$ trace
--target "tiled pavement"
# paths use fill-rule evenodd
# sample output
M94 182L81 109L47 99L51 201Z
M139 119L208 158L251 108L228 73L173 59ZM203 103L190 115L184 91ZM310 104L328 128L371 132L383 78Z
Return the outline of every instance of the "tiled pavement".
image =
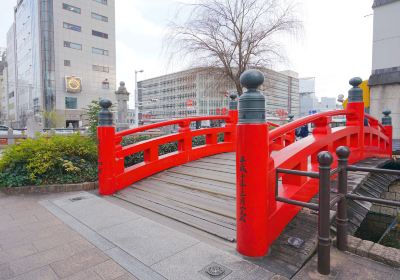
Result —
M143 217L87 192L34 196L6 196L0 193L0 279L27 279L31 280L64 279L85 280L118 279L163 280L167 279L184 280L203 280L212 279L237 280L286 279L254 264L237 255L227 253L187 235ZM293 278L297 279L400 279L400 271L378 263L357 256L340 253L333 249L332 260L333 273L330 277L324 278L317 274L315 257ZM206 277L204 270L207 265L217 263L226 269L226 276L214 278Z
M44 196L7 196L0 193L0 280L7 279L29 280L66 279L104 280L106 279L129 280L137 279L120 266L107 255L61 221L37 202Z
M87 192L54 195L14 196L0 195L0 279L41 279L83 279L87 280L96 279L132 279L149 280L182 279L186 280L209 279L202 271L208 264L217 263L227 268L225 280L242 279L281 279L275 274L248 262L237 256L229 254L205 243L129 211Z

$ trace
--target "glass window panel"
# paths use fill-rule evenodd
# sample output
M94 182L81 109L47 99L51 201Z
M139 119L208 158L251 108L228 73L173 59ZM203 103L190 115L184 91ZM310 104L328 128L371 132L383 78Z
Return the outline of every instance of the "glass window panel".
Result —
M109 51L107 50L98 48L92 47L92 53L97 54L108 56L109 55Z
M98 20L106 22L108 22L108 17L92 12L91 14L92 18Z
M103 38L108 39L108 34L106 33L101 32L93 30L92 31L92 35L95 36Z
M65 105L66 109L77 109L77 98L75 97L65 97Z
M81 14L81 9L77 7L64 3L63 4L63 9L76 13Z
M64 28L79 32L81 32L81 26L76 25L64 22L63 25Z
M94 1L101 4L107 5L107 0L92 0Z
M70 48L78 50L82 50L82 45L77 43L67 42L69 41L64 41L64 47Z
M109 67L105 66L97 65L92 65L92 67L93 71L104 72L108 73L109 71Z

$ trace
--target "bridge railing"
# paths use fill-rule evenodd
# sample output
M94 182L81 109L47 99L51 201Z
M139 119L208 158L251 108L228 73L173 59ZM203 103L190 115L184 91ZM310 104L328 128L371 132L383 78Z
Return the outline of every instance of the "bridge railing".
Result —
M98 137L99 141L99 192L104 195L111 194L141 179L163 170L203 157L219 153L236 151L237 250L244 255L254 257L264 256L272 243L280 234L293 217L301 210L300 206L292 205L282 202L295 200L304 203L309 202L318 192L318 183L316 178L295 176L303 172L318 171L318 153L328 150L332 155L339 146L348 146L351 153L348 160L350 164L368 157L390 157L392 152L392 129L390 111L385 111L382 123L371 116L364 113L364 104L362 100L361 78L350 79L349 101L346 110L336 110L308 116L281 126L272 125L265 120L265 96L256 89L264 82L264 75L260 71L250 70L241 75L241 84L248 90L239 98L239 112L236 102L232 99L228 116L218 116L196 117L169 121L118 132L112 124L112 114L108 109L112 103L103 99L100 103L103 108L99 115ZM145 130L178 124L179 132L122 147L122 138ZM204 120L224 120L227 126L194 130L190 129L190 123ZM310 123L314 126L312 133L307 137L296 140L295 129ZM124 162L125 157L143 152L144 161L126 168ZM159 146L177 141L178 151L163 155L159 155ZM334 116L346 116L346 125L342 127L331 127L331 121ZM206 139L205 145L192 147L192 139L203 134ZM224 133L224 140L218 143L218 136ZM278 173L282 169L294 171L291 173Z
M299 201L307 204L318 192L318 181L312 177L296 176L304 172L318 171L318 154L324 151L334 154L337 147L348 146L351 152L349 162L353 163L368 157L391 157L392 129L389 114L385 117L388 119L380 124L378 120L364 113L364 105L362 101L362 91L359 87L362 79L356 78L351 79L350 83L353 87L349 92L349 102L346 110L337 110L311 115L270 130L264 120L265 110L265 97L256 89L263 83L264 77L261 72L251 70L244 72L241 78L242 85L249 90L239 98L236 157L237 167L237 248L240 253L247 256L256 257L264 256L268 252L269 248L291 220L301 210L300 206L287 204L275 197L279 197L286 201ZM296 141L283 141L298 128L311 123L314 127L309 136ZM346 116L346 126L331 128L331 123L334 116ZM278 173L282 169L295 171L293 173Z
M230 104L230 110L227 115L193 117L156 123L117 132L112 124L112 113L107 109L112 105L109 101L103 100L99 103L103 108L100 114L100 126L98 127L99 151L99 193L105 195L109 195L130 185L137 181L166 169L186 163L203 157L226 152L231 152L235 151L236 137L237 115L236 96L232 96ZM180 127L176 133L169 134L125 146L122 146L123 137L132 136L136 134L147 130L166 127L176 126ZM203 128L195 130L191 129L191 123L197 122L206 121L219 120L225 122L225 126L221 127ZM137 163L131 166L125 167L125 158L138 153L143 153L143 162ZM177 151L161 155L160 152L160 146L170 143L177 143ZM205 140L204 145L194 147L192 144L193 139L200 136L204 136Z

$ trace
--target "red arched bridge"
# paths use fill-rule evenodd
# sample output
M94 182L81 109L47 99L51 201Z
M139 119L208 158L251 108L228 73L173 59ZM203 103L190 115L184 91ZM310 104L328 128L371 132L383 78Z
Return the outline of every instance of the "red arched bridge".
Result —
M241 83L247 90L239 99L239 111L234 96L231 96L229 115L194 117L166 121L117 132L112 124L112 114L108 109L112 103L106 100L101 101L102 110L99 116L98 138L99 142L99 190L101 195L110 195L158 172L217 154L232 152L236 152L236 215L237 249L239 253L248 256L264 256L275 239L281 234L285 227L296 215L302 207L307 207L329 215L329 206L338 202L338 209L345 207L346 189L338 190L342 193L332 201L321 195L329 191L322 184L329 184L331 176L336 176L344 182L346 174L340 164L354 163L370 157L390 158L392 153L392 130L390 112L386 112L382 122L365 113L362 100L361 79L355 78L350 80L349 102L346 110L337 110L315 114L278 126L265 121L265 98L257 89L264 81L263 73L253 70L248 70L241 77ZM124 137L129 136L152 129L174 126L178 127L177 132L125 146L121 144ZM320 220L319 246L323 252L326 247L330 246L329 227L321 227L326 221ZM205 120L216 121L223 121L226 125L219 127L192 129L194 123ZM312 133L307 137L297 140L294 133L296 129L309 124L313 125ZM124 165L125 158L138 153L143 153L143 161L128 167ZM177 150L160 156L159 147L169 143L177 143ZM346 120L345 126L331 127L332 117L343 116ZM346 213L339 213L337 221L338 233L346 220ZM205 144L194 147L191 140L198 136L205 136ZM308 203L319 192L319 204ZM338 245L346 240L343 236L344 241L338 238ZM326 267L319 271L326 274Z

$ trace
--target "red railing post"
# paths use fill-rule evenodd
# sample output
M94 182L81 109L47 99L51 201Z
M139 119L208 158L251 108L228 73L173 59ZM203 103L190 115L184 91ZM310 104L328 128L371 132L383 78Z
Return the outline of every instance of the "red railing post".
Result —
M178 132L182 135L182 139L178 141L178 151L186 154L186 161L189 160L190 152L192 148L192 141L190 125L190 121L181 120L183 121L179 123L179 128Z
M237 147L236 158L237 180L236 190L237 220L237 250L240 254L251 257L257 257L264 256L268 251L269 246L272 241L269 240L267 223L269 215L268 211L270 204L276 201L269 201L270 196L274 197L274 186L268 186L268 181L267 177L269 157L269 148L268 125L265 119L265 97L256 89L263 84L264 76L262 72L255 70L247 70L240 76L240 82L248 90L239 98L239 120L237 128Z
M384 133L389 139L389 144L386 148L387 153L391 156L393 152L393 146L392 148L393 142L393 133L392 120L391 115L390 117L391 112L390 110L386 110L384 111L383 112L384 116L382 119L382 124L384 127L385 128Z
M235 93L230 93L229 111L228 113L229 119L226 124L226 127L229 128L229 132L226 132L224 136L224 142L228 142L234 144L236 144L237 124L238 120L237 101L237 94Z
M321 117L314 121L313 123L314 127L312 133L315 138L329 134L331 134L332 131L330 125L332 117L328 116L321 116ZM320 150L316 152L311 155L311 164L315 167L318 163L318 153L324 150L329 150L329 146L325 146L327 147L324 147Z
M355 150L359 149L360 151L359 156L362 157L365 146L365 142L364 127L365 117L363 97L363 90L358 86L362 83L362 79L358 77L350 79L349 83L354 87L349 90L348 95L348 104L346 109L351 113L347 115L346 126L355 126L359 127L359 132L357 141L350 141L350 148Z
M115 178L116 166L115 139L115 128L113 125L113 115L109 109L112 104L110 100L102 99L99 104L102 108L99 114L99 126L97 127L98 145L98 167L99 189L99 193L102 195L110 195L114 193L117 187L116 176Z

